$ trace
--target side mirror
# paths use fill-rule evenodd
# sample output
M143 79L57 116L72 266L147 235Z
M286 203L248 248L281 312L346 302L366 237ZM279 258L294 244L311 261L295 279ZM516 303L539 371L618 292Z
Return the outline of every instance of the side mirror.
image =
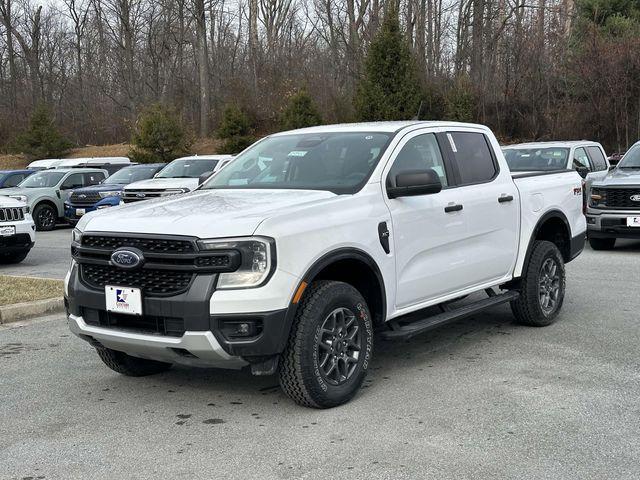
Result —
M213 171L209 171L200 175L198 179L198 185L200 185L204 183L213 173Z
M442 189L442 184L438 175L433 169L428 169L424 170L409 170L400 172L393 178L389 178L387 186L387 191L388 197L392 199L401 197L414 196L439 193Z
M583 179L584 177L585 179L589 172L589 169L583 166L577 166L576 169L577 172Z

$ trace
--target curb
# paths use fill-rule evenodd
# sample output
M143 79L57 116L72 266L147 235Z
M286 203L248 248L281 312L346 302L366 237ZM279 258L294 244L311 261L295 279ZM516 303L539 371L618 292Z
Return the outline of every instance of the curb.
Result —
M4 324L24 320L31 318L49 314L60 313L64 311L64 301L62 297L54 298L22 303L0 306L0 324Z

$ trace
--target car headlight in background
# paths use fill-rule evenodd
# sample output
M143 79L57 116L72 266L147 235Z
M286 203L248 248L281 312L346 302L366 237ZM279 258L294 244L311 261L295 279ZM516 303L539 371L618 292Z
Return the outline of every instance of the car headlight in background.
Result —
M592 188L590 194L590 206L594 207L601 206L606 206L606 190L596 189L598 188Z
M198 241L199 248L204 251L227 250L238 250L241 255L240 265L236 271L220 273L217 285L217 289L233 289L258 287L265 283L268 279L275 265L275 245L272 239L264 237L245 237L234 239L208 239Z
M24 203L28 203L28 199L27 196L23 195L9 195L9 197Z
M104 198L113 197L120 197L122 192L120 191L101 191L100 193L99 191L99 196L104 199Z

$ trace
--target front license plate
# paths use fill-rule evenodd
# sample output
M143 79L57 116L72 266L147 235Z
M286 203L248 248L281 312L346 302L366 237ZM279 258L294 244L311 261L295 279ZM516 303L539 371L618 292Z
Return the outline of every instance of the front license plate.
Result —
M76 209L76 215L80 217L81 216L85 215L86 211L86 209Z
M640 217L627 217L627 226L630 227L640 227Z
M6 226L0 228L0 236L10 236L15 235L16 230L15 227L16 226Z
M142 315L142 305L141 290L137 288L133 288L114 286L105 286L106 304L106 310L109 311L133 315Z

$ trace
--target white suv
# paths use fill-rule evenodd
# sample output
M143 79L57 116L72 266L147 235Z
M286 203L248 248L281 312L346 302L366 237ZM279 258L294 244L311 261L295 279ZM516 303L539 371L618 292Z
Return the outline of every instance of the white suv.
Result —
M387 339L405 339L502 303L511 303L516 320L526 325L545 326L557 320L563 302L566 282L564 265L581 253L585 240L581 179L575 171L512 175L491 130L479 125L444 122L393 122L323 126L272 135L251 146L193 193L135 204L83 217L73 235L71 268L65 283L70 330L93 345L103 362L118 373L137 376L160 372L175 364L237 368L249 365L255 375L278 373L282 388L298 404L320 408L338 405L355 396L372 361L374 324ZM461 305L455 299L482 292ZM440 305L442 313L430 317L433 305Z
M14 263L18 263L24 260L35 243L35 225L29 212L29 208L24 202L5 196L0 196L0 264Z

